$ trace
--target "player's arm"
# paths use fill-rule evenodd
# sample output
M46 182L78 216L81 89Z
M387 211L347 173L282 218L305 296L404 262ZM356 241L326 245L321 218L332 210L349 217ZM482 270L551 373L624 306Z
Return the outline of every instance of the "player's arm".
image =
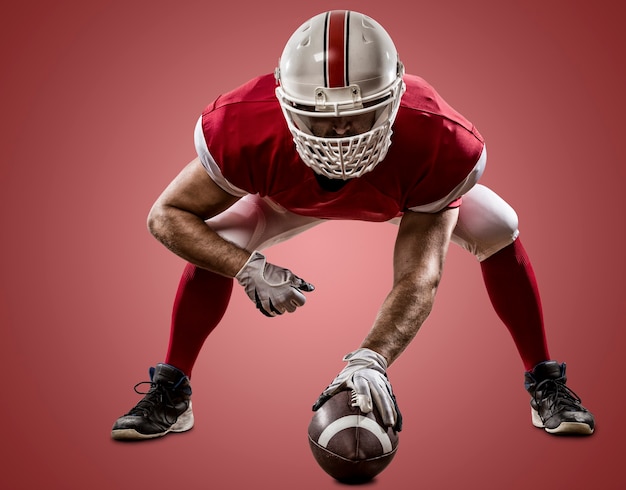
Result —
M171 251L194 265L228 277L235 277L259 310L268 317L295 311L297 307L304 305L306 300L302 292L311 292L314 287L294 274L289 270L269 263L259 251L247 251L224 239L204 221L227 209L239 199L223 190L206 171L197 157L184 168L178 176L172 181L153 205L148 218L148 226L152 234Z
M452 233L457 223L459 208L448 208L434 214L410 212L404 213L398 232L394 253L394 272L393 287L383 303L371 330L360 347L370 349L382 355L390 365L410 343L431 311L438 286L442 275L444 263Z
M441 276L450 238L458 217L458 209L450 208L435 214L419 213L408 211L404 214L398 232L394 255L394 280L393 287L380 309L373 326L360 348L346 355L343 359L349 363L322 393L313 406L313 410L318 410L328 399L341 390L348 389L352 390L352 405L357 406L366 413L377 406L385 424L398 430L402 429L402 418L386 372L387 368L409 344L430 312Z
M187 165L166 188L153 205L148 216L148 228L154 237L174 253L190 263L228 277L234 277L250 257L250 253L223 239L204 222L206 220L220 213L236 202L239 198L228 193L219 187L207 173L197 157Z

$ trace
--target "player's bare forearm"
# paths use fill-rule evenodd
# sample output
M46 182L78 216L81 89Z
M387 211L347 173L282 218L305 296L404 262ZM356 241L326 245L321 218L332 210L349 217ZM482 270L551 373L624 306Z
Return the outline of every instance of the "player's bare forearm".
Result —
M152 234L171 251L190 263L228 277L234 277L248 259L250 253L221 238L218 234L211 230L203 220L188 212L168 206L164 206L159 209L154 209L149 220L149 227Z
M185 260L198 266L229 277L235 276L250 256L249 252L223 239L206 224L205 220L216 215L234 203L237 198L224 192L213 182L196 158L169 185L154 204L148 217L148 226L152 234L171 251Z
M415 283L411 278L407 277L400 282L396 284L384 302L378 313L375 323L361 346L374 350L385 357L389 365L398 357L411 342L430 313L432 307L437 286L437 281L424 279L419 283Z
M390 365L406 349L431 311L438 286L442 275L444 263L452 232L456 224L458 216L458 209L447 209L436 214L406 213L399 228L394 254L394 283L391 291L383 303L372 328L361 346L374 350L384 356Z

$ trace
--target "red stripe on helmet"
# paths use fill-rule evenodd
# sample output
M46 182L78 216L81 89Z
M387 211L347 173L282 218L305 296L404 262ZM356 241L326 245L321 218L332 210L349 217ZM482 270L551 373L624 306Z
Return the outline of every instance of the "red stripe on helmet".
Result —
M343 10L337 10L329 13L327 29L327 59L327 82L329 88L342 87L346 85L346 64L347 58L346 54L347 46L347 38L346 34L347 26L348 12Z

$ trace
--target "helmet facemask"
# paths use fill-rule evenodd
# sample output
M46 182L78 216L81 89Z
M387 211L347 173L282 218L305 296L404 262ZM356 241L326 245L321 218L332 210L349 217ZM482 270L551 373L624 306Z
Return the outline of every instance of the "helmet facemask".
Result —
M338 100L332 101L333 89L318 88L315 92L320 103L315 106L306 105L306 101L297 101L287 97L281 87L277 87L276 92L290 131L293 137L296 149L304 163L317 173L328 178L345 180L358 177L372 170L386 155L391 143L392 127L396 117L404 87L403 79L399 78L386 92L361 99L358 85L339 90L352 94L352 100ZM357 134L342 136L332 136L316 135L314 129L314 119L327 119L335 117L340 119L351 118L370 114L373 123L370 128Z
M290 38L280 59L276 74L277 84L276 93L297 151L303 162L318 174L327 178L345 180L358 177L371 170L384 159L391 143L392 129L405 87L403 80L404 69L390 37L376 21L357 12L345 11L332 11L315 16L300 27ZM325 128L346 124L347 130L327 131Z

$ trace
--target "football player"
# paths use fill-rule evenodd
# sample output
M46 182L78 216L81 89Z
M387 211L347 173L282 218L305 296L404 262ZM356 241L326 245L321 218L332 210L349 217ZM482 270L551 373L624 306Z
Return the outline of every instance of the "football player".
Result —
M343 359L347 364L314 403L313 411L340 390L352 389L354 404L366 412L377 406L387 425L401 430L402 420L386 370L409 344L430 313L450 241L460 245L478 258L491 303L513 338L525 369L525 387L530 395L532 423L551 433L592 434L595 419L566 384L565 364L551 359L546 343L540 298L533 269L519 236L517 214L499 195L478 183L488 158L483 137L470 121L447 104L423 78L406 74L391 37L378 22L358 12L338 10L315 15L296 30L287 43L274 73L263 75L217 98L203 112L194 131L198 156L179 173L153 205L148 220L151 233L170 250L187 261L174 303L167 357L150 370L149 388L134 408L114 422L112 438L122 440L148 439L193 428L190 376L201 346L226 311L235 279L262 313L272 317L301 308L314 287L289 269L267 261L262 250L331 219L397 223L398 228L393 260L393 285L364 340Z

